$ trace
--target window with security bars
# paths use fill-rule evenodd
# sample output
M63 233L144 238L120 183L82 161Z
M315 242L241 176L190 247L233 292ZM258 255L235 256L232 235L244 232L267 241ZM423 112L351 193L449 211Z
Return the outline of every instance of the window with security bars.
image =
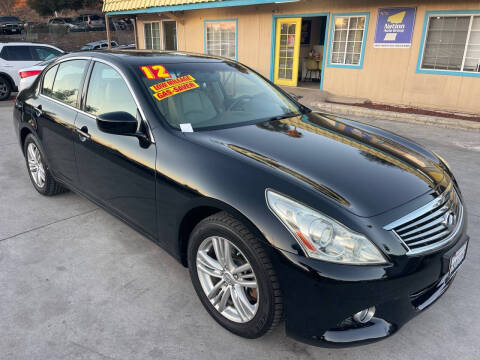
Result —
M330 63L340 65L360 65L363 46L363 41L365 33L366 20L366 16L334 16L334 26L331 43L331 54Z
M206 40L205 48L206 54L225 57L232 59L237 59L237 54L236 38L237 34L237 25L236 21L214 21L208 22L205 22L205 42Z
M161 48L160 22L152 22L150 23L145 23L144 25L145 39L145 48L147 49L160 50Z
M424 44L422 63L422 69L443 70L469 72L480 72L480 15L450 15L440 16L434 15L429 18L428 27Z

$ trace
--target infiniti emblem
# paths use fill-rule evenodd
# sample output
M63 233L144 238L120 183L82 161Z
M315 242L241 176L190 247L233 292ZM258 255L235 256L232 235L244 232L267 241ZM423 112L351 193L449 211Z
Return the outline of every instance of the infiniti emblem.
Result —
M455 226L457 221L456 214L452 212L449 212L445 214L442 223L449 231L452 231Z

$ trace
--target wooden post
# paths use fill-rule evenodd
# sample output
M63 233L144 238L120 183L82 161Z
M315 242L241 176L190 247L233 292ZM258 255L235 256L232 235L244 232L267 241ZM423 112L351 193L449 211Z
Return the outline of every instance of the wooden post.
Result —
M109 17L107 14L105 17L106 30L107 36L107 47L110 51L111 47L110 28L109 23Z
M138 43L137 26L137 18L135 15L133 23L134 38L135 44L135 49L138 49Z

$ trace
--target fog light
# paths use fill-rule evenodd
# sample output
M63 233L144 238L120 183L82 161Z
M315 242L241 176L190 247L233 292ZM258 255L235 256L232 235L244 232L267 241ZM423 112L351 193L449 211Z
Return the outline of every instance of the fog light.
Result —
M366 309L365 309L353 315L353 318L356 322L361 323L366 323L370 321L373 317L375 313L376 310L374 306L371 307Z

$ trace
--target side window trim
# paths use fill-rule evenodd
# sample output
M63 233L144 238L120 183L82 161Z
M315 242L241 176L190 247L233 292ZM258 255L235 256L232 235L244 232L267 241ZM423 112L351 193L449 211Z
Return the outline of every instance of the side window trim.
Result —
M82 99L81 108L78 109L81 113L88 116L92 118L97 118L85 111L85 104L89 85L93 69L95 63L99 63L110 66L119 73L122 78L125 82L129 91L133 98L137 107L138 118L138 129L142 124L146 126L147 132L151 142L155 145L155 139L151 130L152 129L150 124L146 118L145 114L135 94L132 90L132 87L126 76L124 74L118 67L108 62L97 59L90 59L91 63L86 73L88 76L85 77L82 90Z
M79 90L77 95L76 108L77 110L81 110L82 103L81 103L83 91L84 91L84 88L86 88L85 83L86 85L87 74L88 74L93 62L90 58L87 62L86 70L85 70L81 81Z
M95 64L102 64L107 66L116 71L121 77L127 86L128 90L134 101L136 105L137 110L137 114L140 113L140 120L137 115L137 129L139 129L143 121L145 121L141 113L139 105L130 87L128 82L122 72L118 69L110 64L101 61L93 60L90 65L87 71L87 75L85 79L84 84L82 91L81 105L80 109L83 113L88 114L91 118L96 118L96 116L87 112L86 106L86 102L92 76L93 71Z
M42 78L40 84L39 94L45 97L58 103L76 110L81 111L80 104L81 96L83 92L85 85L86 76L89 71L92 62L91 58L69 58L59 62L55 64L48 68L48 70L42 73ZM74 60L83 60L87 61L87 71L84 72L80 85L80 87L77 95L76 106L72 106L56 99L43 93L43 84L45 75L48 71L54 67L56 67L54 79L52 86L52 89L55 83L57 74L61 64L70 61Z
M93 115L89 114L86 110L85 105L86 107L86 102L87 94L89 86L90 83L94 65L95 65L96 61L90 61L90 63L86 72L81 94L79 110L83 112L83 113L93 117Z

